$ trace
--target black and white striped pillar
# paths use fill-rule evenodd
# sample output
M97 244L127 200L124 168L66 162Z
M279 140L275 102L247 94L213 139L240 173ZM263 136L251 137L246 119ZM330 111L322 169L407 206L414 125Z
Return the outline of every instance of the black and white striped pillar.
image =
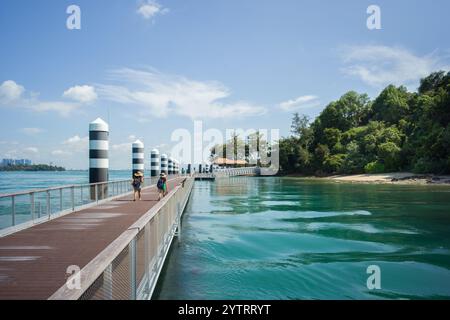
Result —
M174 170L173 170L175 175L178 175L179 173L179 165L178 160L174 159Z
M162 154L161 157L161 173L166 173L164 174L168 175L168 156L166 154Z
M151 176L154 177L159 176L160 174L161 169L160 164L160 155L159 150L155 149L154 148L151 152Z
M209 166L207 163L205 166L205 172L208 173L209 173Z
M144 160L145 156L144 149L144 144L139 139L132 144L132 165L133 175L138 172L140 172L144 175Z
M174 158L170 157L168 159L168 174L171 175L173 174L173 159Z
M109 146L109 127L107 123L100 118L99 118L89 124L89 183L94 183L107 182L109 178L109 160L108 156ZM106 197L107 190L105 185L99 188L91 187L91 199L95 199L97 195L98 200Z

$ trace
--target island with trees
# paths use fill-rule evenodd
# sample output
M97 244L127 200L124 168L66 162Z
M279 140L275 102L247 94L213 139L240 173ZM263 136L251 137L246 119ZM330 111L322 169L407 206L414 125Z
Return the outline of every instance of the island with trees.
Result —
M226 149L233 149L232 158L249 160L248 141L257 139L259 152L270 152L272 148L278 148L279 154L280 174L323 177L336 175L376 174L402 172L409 172L414 174L441 175L450 174L450 72L439 71L434 73L421 80L418 92L410 92L403 86L388 85L373 101L367 95L351 91L346 93L336 101L330 102L314 121L296 112L293 116L290 136L281 138L276 145L270 147L259 132L246 137L247 143L236 134L224 144L214 146L211 150L211 159L227 154Z
M53 172L57 171L58 172L67 170L63 167L58 166L43 164L36 164L34 165L12 165L0 166L0 171L53 171Z
M429 174L450 174L450 72L446 73L442 71L432 74L421 80L418 92L410 92L403 86L388 85L372 102L366 94L359 94L353 91L344 94L339 100L331 102L312 123L306 116L294 114L292 125L292 135L279 140L280 164L281 170L285 173L298 173L320 176L334 174L380 173L402 171Z

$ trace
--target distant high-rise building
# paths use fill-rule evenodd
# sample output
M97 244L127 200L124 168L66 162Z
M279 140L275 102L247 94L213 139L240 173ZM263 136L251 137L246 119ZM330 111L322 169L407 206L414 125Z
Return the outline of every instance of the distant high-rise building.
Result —
M2 161L2 165L5 166L13 165L14 163L14 159L3 159Z
M32 163L33 162L29 159L2 159L1 164L3 166L21 165L31 165Z

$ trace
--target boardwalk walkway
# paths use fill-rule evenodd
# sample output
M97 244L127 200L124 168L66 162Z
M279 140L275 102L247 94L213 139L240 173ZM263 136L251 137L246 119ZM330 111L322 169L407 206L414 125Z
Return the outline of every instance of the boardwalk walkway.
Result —
M66 215L18 232L0 239L0 299L47 299L57 290L65 284L68 266L75 265L81 268L85 266L158 202L156 186L144 189L142 201L133 202L129 195L100 205ZM185 178L177 178L169 181L169 191L182 182Z

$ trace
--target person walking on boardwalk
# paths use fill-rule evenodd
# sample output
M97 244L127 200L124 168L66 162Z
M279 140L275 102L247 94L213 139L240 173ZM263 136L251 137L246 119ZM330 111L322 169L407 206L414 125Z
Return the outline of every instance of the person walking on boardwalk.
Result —
M158 200L162 200L160 199L167 195L167 178L165 174L166 173L162 173L157 183L157 185L159 196Z
M132 201L136 201L136 195L137 193L140 201L141 199L141 191L143 182L143 176L142 172L138 171L133 176L132 184L134 191L134 200Z

